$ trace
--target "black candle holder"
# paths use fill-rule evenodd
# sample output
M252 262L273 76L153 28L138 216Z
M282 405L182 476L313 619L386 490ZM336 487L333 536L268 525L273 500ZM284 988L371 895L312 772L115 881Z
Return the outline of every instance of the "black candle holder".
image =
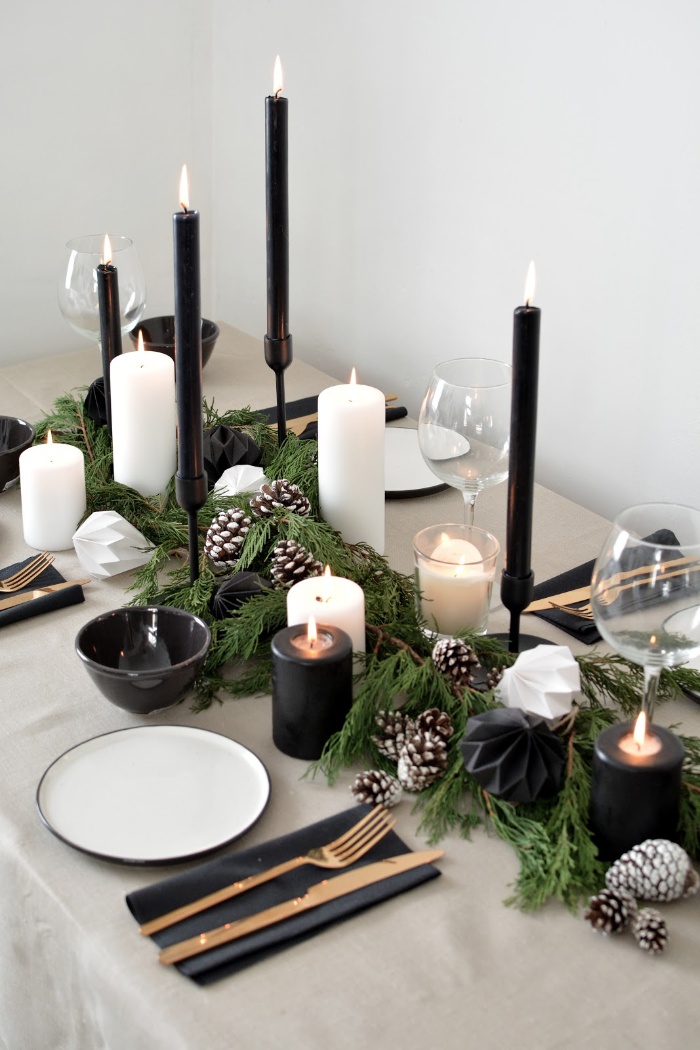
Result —
M285 441L287 433L286 418L286 405L284 379L284 372L293 360L293 350L291 333L281 338L274 338L266 335L264 339L264 350L266 363L275 372L276 386L276 393L278 442L279 446Z
M182 478L178 472L175 478L177 504L188 514L188 549L190 576L190 583L194 584L199 577L198 511L206 502L208 494L207 476L203 474L196 478Z

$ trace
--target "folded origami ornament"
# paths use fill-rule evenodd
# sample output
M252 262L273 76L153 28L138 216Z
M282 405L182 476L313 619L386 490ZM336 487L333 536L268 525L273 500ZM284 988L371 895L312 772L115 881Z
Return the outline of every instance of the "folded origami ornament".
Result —
M253 572L243 571L235 574L225 580L217 587L210 601L210 610L217 619L225 619L242 606L248 599L271 589L273 583Z
M240 463L225 470L214 486L214 491L223 496L231 496L241 493L256 492L262 484L269 484L268 480L260 467Z
M114 576L141 566L149 561L153 544L148 541L145 536L115 511L102 511L91 514L80 526L73 536L73 544L82 567L92 575L105 578Z
M204 431L203 446L204 469L207 476L210 491L224 471L228 468L237 464L246 464L257 466L262 458L262 451L252 437L243 430L221 425Z
M520 653L512 667L506 669L495 691L495 698L507 707L520 709L550 720L555 720L569 713L572 707L574 695L580 688L580 673L578 664L567 646L538 645L534 648Z
M107 421L106 398L104 384L104 378L101 376L92 382L88 390L84 400L84 409L89 418L100 426L106 425Z

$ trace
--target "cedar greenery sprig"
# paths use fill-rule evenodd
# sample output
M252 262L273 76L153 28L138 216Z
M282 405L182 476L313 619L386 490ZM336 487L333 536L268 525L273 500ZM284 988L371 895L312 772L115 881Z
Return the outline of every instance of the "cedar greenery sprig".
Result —
M262 465L269 480L284 477L298 486L311 502L312 514L304 517L280 510L267 519L253 518L237 567L268 575L274 546L282 539L295 539L335 573L358 581L365 593L368 649L356 686L355 701L342 729L329 740L320 759L307 772L334 782L345 768L361 762L393 772L392 763L373 744L377 713L398 706L413 717L434 706L450 714L455 731L449 741L447 773L416 797L422 830L433 843L453 829L468 837L480 825L510 844L517 855L520 869L508 902L529 911L554 898L571 908L602 885L605 866L599 861L587 822L594 743L603 728L637 713L644 671L620 657L593 650L577 658L581 674L582 702L558 729L568 757L562 791L553 799L517 805L487 794L466 771L458 747L469 716L497 706L493 693L457 688L438 672L431 658L432 646L416 608L413 579L393 571L386 560L364 544L349 545L319 516L316 441L301 441L291 432L281 449L264 417L248 408L218 412L213 403L204 402L204 426L237 426L249 433L262 449ZM226 695L234 698L269 693L271 672L270 641L275 632L286 624L286 591L271 588L251 598L228 619L215 620L210 602L222 578L202 555L199 580L190 587L187 562L187 517L177 504L172 482L163 497L147 498L113 481L110 436L85 415L82 401L68 393L57 399L52 413L35 427L40 441L51 428L55 439L74 444L86 453L87 514L103 509L117 510L154 544L149 562L133 575L134 603L157 603L180 607L204 617L212 632L212 644L196 686L194 710L201 710ZM694 857L700 850L700 739L686 736L679 831L682 846ZM684 688L700 691L700 673L687 667L661 672L658 703L681 695ZM486 669L507 667L515 660L495 638L463 635ZM197 517L202 541L217 510L236 506L249 510L249 495L210 496Z

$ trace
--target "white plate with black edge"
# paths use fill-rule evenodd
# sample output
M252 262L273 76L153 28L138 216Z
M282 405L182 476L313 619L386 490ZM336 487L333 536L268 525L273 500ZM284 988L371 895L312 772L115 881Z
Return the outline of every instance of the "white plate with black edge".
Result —
M426 464L419 447L417 431L409 428L387 427L385 431L385 496L389 499L410 498L435 494L447 488L447 484L441 482Z
M41 819L58 838L80 851L102 858L130 864L162 864L192 859L214 851L244 834L263 814L271 789L266 767L254 753L236 741L210 730L174 725L133 727L97 736L66 751L49 766L38 785L36 800Z

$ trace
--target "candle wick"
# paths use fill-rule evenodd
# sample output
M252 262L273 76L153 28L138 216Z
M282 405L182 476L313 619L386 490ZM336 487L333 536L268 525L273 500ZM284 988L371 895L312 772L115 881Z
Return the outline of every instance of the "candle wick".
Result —
M282 88L280 87L275 91L274 98L277 99L279 98L281 94Z

